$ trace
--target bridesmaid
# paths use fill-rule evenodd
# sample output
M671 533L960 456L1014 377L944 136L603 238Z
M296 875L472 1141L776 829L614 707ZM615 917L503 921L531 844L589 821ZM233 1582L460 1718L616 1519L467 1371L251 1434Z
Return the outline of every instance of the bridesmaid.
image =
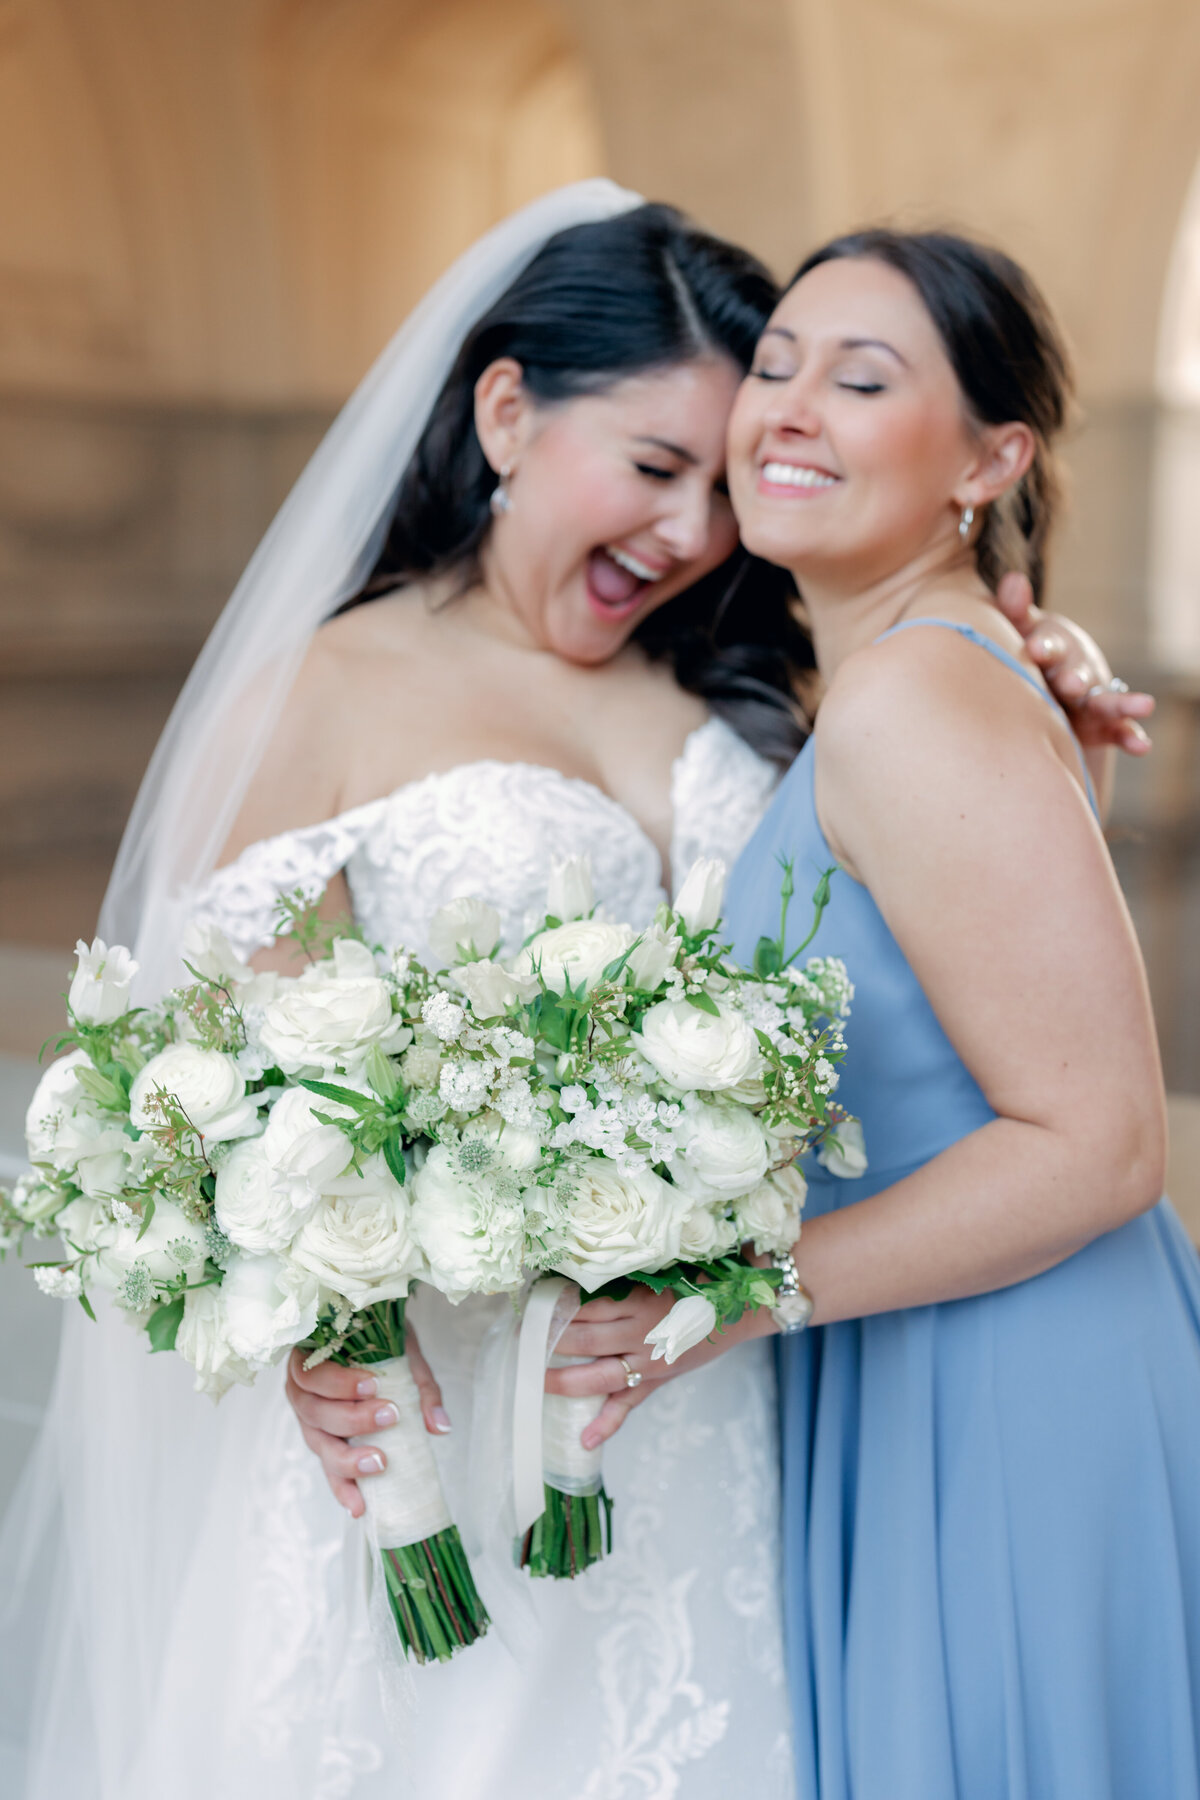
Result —
M1200 1793L1200 1267L1161 1188L1166 1144L1161 1077L1143 971L1071 732L1019 642L989 602L997 571L1021 560L1038 588L1057 495L1051 443L1067 412L1070 379L1059 333L1027 276L1004 256L954 236L873 231L835 241L806 261L769 323L730 422L730 485L746 547L795 572L828 688L815 730L735 870L727 910L741 955L776 928L779 855L793 858L804 895L825 867L840 865L814 951L844 955L857 990L839 1099L862 1119L870 1167L856 1180L834 1180L812 1159L806 1223L785 1278L811 1306L809 1326L782 1337L786 1593L799 1791L804 1800L1195 1800ZM645 1375L637 1401L667 1372L636 1347L659 1302L591 1306L566 1348L621 1355ZM675 1364L682 1370L772 1327L761 1314Z

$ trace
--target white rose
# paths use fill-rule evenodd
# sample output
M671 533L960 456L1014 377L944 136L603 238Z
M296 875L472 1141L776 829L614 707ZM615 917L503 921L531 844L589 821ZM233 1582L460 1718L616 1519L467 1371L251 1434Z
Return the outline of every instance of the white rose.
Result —
M53 1160L55 1149L66 1122L85 1099L75 1071L91 1067L89 1056L82 1049L73 1051L50 1065L40 1079L26 1113L25 1130L28 1153L33 1162Z
M636 987L650 993L657 990L674 964L681 946L680 940L674 931L655 923L642 933L639 941L631 953L627 964Z
M629 926L596 920L579 920L539 933L516 959L514 966L519 977L540 974L545 986L561 994L569 982L572 988L589 990L598 982L606 967L621 956L635 936Z
M141 1235L142 1221L136 1215L132 1220L115 1224L111 1238L98 1247L94 1272L100 1285L112 1291L119 1289L136 1262L144 1264L152 1280L162 1282L171 1281L182 1272L192 1280L202 1271L206 1250L203 1231L171 1201L158 1199L149 1227Z
M242 1253L232 1258L221 1286L226 1315L228 1343L234 1354L256 1364L269 1363L312 1333L316 1323L319 1301L317 1284L311 1275L275 1255L254 1256Z
M239 1142L219 1166L215 1186L215 1211L218 1225L230 1242L239 1248L255 1254L284 1250L295 1236L305 1214L294 1205L291 1185L279 1182L261 1137ZM314 1191L308 1204L316 1204Z
M590 859L585 855L569 857L556 862L552 868L547 893L547 913L565 923L586 917L595 907L594 891Z
M754 1115L741 1106L702 1104L689 1104L680 1138L682 1150L670 1161L671 1174L678 1184L699 1200L709 1202L745 1194L763 1178L768 1167L769 1149L766 1135Z
M218 1400L235 1382L250 1386L257 1371L242 1357L235 1353L229 1340L229 1328L223 1287L205 1286L187 1291L184 1310L175 1341L175 1350L196 1370L195 1391L209 1394Z
M212 924L193 919L185 927L182 942L182 961L201 978L224 985L239 985L253 978L253 972L239 956L224 933Z
M754 1032L742 1015L718 1003L718 1016L703 1011L684 1000L662 1001L648 1010L642 1020L640 1049L666 1083L679 1090L729 1091L758 1074L763 1063Z
M868 1166L862 1123L857 1118L846 1118L828 1133L817 1149L818 1160L834 1175L846 1179L856 1179L864 1174Z
M408 1198L379 1155L364 1162L362 1174L348 1173L327 1191L293 1243L289 1259L358 1309L383 1300L405 1298L412 1279L423 1270L423 1262L412 1231Z
M800 1234L802 1210L807 1190L804 1176L795 1165L788 1165L769 1174L753 1191L736 1202L734 1210L740 1238L751 1240L759 1254L779 1254L791 1250Z
M76 945L77 966L73 975L68 996L68 1006L73 1017L80 1022L95 1025L111 1024L130 1009L130 985L139 968L127 949L118 945L109 948L102 939L96 938L90 947L81 938Z
M350 1117L351 1110L339 1102L324 1099L301 1087L286 1090L273 1105L261 1142L264 1155L275 1172L277 1184L286 1194L292 1207L304 1211L330 1181L342 1174L352 1158L353 1146L339 1126L320 1122L314 1115L318 1111L330 1117Z
M110 1209L99 1200L86 1198L73 1201L64 1208L57 1221L58 1233L65 1245L79 1253L86 1255L107 1247L112 1243L117 1231Z
M429 1265L428 1280L456 1304L472 1292L491 1293L515 1289L521 1282L525 1216L519 1202L500 1202L483 1181L474 1184L458 1173L447 1146L434 1145L412 1183L412 1229Z
M727 1254L739 1241L739 1227L726 1216L723 1208L699 1205L693 1207L684 1224L680 1242L680 1258L685 1261L709 1261Z
M334 944L332 961L315 966L297 979L281 984L264 1006L257 1034L259 1047L287 1074L329 1074L340 1068L348 1074L359 1073L373 1043L389 1050L407 1035L403 1022L393 1014L389 987L377 974L370 950L353 940L339 940Z
M573 1191L560 1235L561 1250L556 1254L554 1267L590 1291L634 1270L653 1271L679 1259L682 1228L693 1206L690 1198L648 1169L622 1174L607 1157L594 1156L579 1159L569 1171Z
M509 1007L521 1000L530 1000L538 991L538 983L531 977L516 977L495 961L481 960L456 967L452 972L452 979L467 997L476 1018L487 1019L499 1017Z
M682 920L687 934L693 937L716 926L720 919L726 879L726 865L721 859L701 858L694 862L673 903L673 910Z
M501 933L501 919L497 910L478 898L465 897L452 900L435 912L428 928L428 942L431 954L438 966L448 966L463 958L470 960L488 957L499 941Z
M670 1313L646 1335L645 1342L652 1346L652 1361L664 1357L669 1364L709 1336L716 1329L717 1317L713 1304L701 1295L688 1295L676 1301Z
M245 1093L246 1083L233 1056L187 1043L172 1044L150 1060L134 1079L130 1094L130 1118L141 1131L162 1122L148 1108L155 1089L172 1095L197 1131L210 1142L220 1142L248 1135L258 1129L257 1103Z

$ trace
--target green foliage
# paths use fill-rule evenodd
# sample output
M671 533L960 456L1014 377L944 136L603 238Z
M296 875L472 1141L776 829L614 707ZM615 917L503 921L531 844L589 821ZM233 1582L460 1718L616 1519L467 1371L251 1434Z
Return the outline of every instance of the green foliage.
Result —
M279 895L272 929L277 937L293 940L310 962L317 962L330 955L335 940L349 938L366 942L363 932L350 915L344 914L332 919L322 917L319 910L325 892L311 899L299 887L291 893Z
M404 1110L405 1093L397 1078L391 1098L386 1099L364 1094L337 1084L304 1078L299 1084L318 1096L350 1108L353 1116L348 1118L314 1110L313 1116L322 1123L336 1126L349 1140L354 1149L356 1168L360 1157L382 1153L393 1176L402 1186L407 1179L403 1151L409 1133Z

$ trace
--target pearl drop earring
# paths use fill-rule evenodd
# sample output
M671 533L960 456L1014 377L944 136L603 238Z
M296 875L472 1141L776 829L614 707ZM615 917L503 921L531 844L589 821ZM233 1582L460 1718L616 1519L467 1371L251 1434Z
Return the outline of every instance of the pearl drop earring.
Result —
M497 518L511 511L513 503L507 486L513 471L511 465L505 463L500 469L498 482L489 499L489 505L492 516Z
M967 542L975 516L975 511L973 505L967 505L963 509L958 528L958 532L960 539L963 543Z

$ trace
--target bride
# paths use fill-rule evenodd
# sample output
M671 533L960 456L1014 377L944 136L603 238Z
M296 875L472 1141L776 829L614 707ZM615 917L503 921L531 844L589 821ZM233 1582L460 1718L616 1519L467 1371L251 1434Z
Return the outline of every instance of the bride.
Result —
M356 915L371 939L421 948L430 913L453 895L478 891L500 909L513 947L556 859L587 854L607 910L638 923L699 854L736 858L803 736L792 695L812 659L781 575L741 553L722 480L726 417L776 295L752 258L603 183L587 183L539 201L475 246L418 310L337 423L266 539L192 678L149 772L102 921L110 939L136 940L145 997L171 984L188 921L216 924L259 962L287 955L270 941L276 896L299 886ZM618 1551L577 1584L531 1583L483 1555L475 1567L497 1629L452 1666L420 1671L406 1707L385 1717L361 1593L361 1567L278 1386L233 1392L215 1415L191 1395L176 1359L150 1360L118 1320L68 1330L49 1425L9 1530L21 1573L4 1699L29 1715L29 1800L379 1796L711 1797L747 1782L762 1796L792 1794L778 1601L779 1536L772 1358L759 1343L669 1386L611 1444L606 1477L618 1501ZM423 1292L412 1315L442 1389L425 1380L425 1407L456 1516L479 1525L475 1359L497 1310L484 1301L449 1307ZM381 1453L343 1440L385 1424L355 1373L328 1368L290 1383L304 1435L351 1514ZM1039 635L1067 693L1104 683L1090 646L1063 626ZM1089 712L1089 736L1129 737L1132 703L1107 698ZM51 1546L63 1553L47 1600Z

